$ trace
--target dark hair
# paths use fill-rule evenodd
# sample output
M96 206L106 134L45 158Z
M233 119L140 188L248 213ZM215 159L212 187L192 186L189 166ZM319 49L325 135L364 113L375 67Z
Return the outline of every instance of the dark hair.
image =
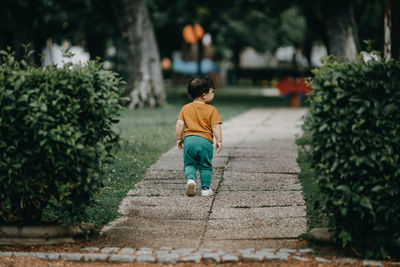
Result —
M204 93L208 93L210 89L211 88L216 89L212 80L206 77L202 76L194 76L189 80L188 87L188 93L191 98L194 99L200 96Z

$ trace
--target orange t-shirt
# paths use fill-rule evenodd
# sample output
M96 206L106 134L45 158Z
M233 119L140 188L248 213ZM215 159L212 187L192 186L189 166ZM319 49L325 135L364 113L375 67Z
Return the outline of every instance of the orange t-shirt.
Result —
M213 135L212 126L218 124L222 123L220 117L216 108L209 104L197 103L192 102L183 106L178 116L178 119L183 120L185 124L183 139L187 136L196 135L207 139L213 143Z

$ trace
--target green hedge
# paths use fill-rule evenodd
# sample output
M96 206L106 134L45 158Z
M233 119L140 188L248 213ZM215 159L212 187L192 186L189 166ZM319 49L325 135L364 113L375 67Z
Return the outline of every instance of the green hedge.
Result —
M310 145L312 160L312 167L316 174L316 182L320 199L320 206L336 238L343 246L352 245L364 247L369 257L382 257L400 255L400 64L399 60L386 62L372 60L367 63L351 63L329 62L319 69L313 70L312 86L314 90L308 115L305 122L305 131L310 134Z
M51 66L41 68L28 65L26 61L16 62L12 54L1 50L3 58L0 67L0 224L34 224L43 223L43 213L49 212L55 222L67 224L78 222L88 205L92 203L94 194L101 186L101 172L102 166L117 146L119 137L111 128L120 109L119 101L119 88L121 81L114 73L103 70L101 65L95 62L90 62L84 66L66 64L62 69Z

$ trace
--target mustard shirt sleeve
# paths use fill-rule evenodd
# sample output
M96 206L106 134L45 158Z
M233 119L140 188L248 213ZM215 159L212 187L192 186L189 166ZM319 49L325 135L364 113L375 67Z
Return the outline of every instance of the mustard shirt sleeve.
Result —
M182 108L177 118L177 119L182 120L184 121L183 112L184 107L182 107Z
M211 126L218 124L221 124L222 122L220 118L219 114L216 108L215 108L211 115Z

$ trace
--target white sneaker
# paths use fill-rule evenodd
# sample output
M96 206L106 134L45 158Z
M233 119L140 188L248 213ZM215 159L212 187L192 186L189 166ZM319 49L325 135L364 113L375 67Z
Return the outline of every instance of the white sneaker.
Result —
M193 179L189 179L186 186L186 195L190 197L195 196L196 192L195 194L196 187L196 183Z
M212 196L213 194L213 192L211 188L208 189L200 191L202 192L202 196Z

